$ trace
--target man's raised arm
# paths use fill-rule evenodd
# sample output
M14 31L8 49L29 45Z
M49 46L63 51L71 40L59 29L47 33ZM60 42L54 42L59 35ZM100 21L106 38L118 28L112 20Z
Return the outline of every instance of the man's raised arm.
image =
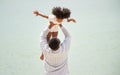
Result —
M47 48L44 48L48 45L47 40L46 38L49 31L49 28L48 27L46 28L41 32L40 37L40 46L42 50L45 50Z
M62 44L64 46L65 50L68 50L70 46L71 41L71 37L70 34L66 28L61 25L60 24L61 29L65 36L65 38Z

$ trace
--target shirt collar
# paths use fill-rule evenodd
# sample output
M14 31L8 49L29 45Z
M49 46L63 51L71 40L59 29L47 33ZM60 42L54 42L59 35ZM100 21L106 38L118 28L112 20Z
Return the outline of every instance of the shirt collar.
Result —
M61 51L61 47L59 47L58 50L55 51L51 49L52 53L59 53Z

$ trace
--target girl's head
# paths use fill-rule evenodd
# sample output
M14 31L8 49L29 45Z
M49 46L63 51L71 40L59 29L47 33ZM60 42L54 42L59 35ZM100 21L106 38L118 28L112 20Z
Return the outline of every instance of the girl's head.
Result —
M52 10L52 14L56 16L56 18L63 19L63 15L62 8L60 7L54 7Z
M67 8L63 8L62 13L63 11L63 18L69 18L71 13L69 9Z
M56 16L57 20L59 21L63 19L69 18L71 13L69 9L67 8L55 7L53 7L52 12L52 14Z

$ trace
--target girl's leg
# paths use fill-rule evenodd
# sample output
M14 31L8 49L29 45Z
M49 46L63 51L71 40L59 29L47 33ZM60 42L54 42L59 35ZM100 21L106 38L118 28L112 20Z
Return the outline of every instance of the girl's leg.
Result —
M56 37L56 39L58 35L58 31L56 32L52 32L52 37Z
M47 41L48 43L52 35L52 32L49 32L47 36Z

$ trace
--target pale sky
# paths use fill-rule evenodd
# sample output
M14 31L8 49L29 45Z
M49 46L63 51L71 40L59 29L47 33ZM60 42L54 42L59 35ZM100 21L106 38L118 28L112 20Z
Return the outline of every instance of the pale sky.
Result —
M55 6L68 7L71 11L71 17L76 19L77 23L64 23L64 25L69 31L71 33L72 39L71 47L69 53L69 63L70 75L120 75L120 21L120 1L118 0L0 0L0 40L1 38L0 47L0 75L44 75L44 69L43 62L39 60L39 55L40 57L41 51L39 45L39 39L40 33L47 25L48 20L41 17L36 17L33 13L34 10L37 10L44 14L49 15L51 14L51 9ZM65 38L64 37L60 30L59 33L59 37L61 41Z

